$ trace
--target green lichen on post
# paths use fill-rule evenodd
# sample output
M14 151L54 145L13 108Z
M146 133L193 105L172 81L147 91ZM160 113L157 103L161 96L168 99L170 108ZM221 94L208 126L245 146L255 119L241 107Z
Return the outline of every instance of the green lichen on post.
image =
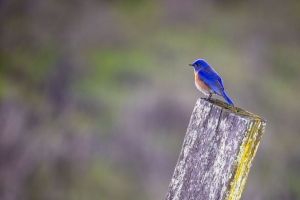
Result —
M242 144L240 148L240 151L237 157L237 160L235 166L235 175L230 183L229 190L228 194L226 199L231 200L236 200L240 199L241 196L251 167L253 158L254 158L261 139L263 133L265 128L266 123L260 119L256 119L255 121L250 123L249 128L246 133Z

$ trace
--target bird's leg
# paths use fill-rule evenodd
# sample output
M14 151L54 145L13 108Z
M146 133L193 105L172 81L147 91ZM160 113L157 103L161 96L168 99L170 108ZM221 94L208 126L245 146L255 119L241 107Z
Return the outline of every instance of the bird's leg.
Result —
M210 94L208 98L208 100L210 100L212 96L212 94Z

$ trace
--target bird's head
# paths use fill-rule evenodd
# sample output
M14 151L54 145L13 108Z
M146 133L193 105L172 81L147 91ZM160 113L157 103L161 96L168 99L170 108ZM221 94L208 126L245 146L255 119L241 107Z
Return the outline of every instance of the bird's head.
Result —
M210 67L209 66L209 65L206 61L202 59L200 59L196 60L193 64L188 64L191 66L193 66L196 71Z

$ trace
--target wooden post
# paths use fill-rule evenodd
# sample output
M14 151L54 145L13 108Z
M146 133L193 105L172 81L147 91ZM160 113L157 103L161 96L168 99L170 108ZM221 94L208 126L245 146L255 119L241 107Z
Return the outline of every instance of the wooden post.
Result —
M206 99L199 99L196 104L190 121L179 158L167 193L166 200L225 200L229 199L236 200L240 199L251 165L253 159L255 155L260 141L265 128L266 122L258 116L238 108L234 108L223 102L215 99L208 100Z

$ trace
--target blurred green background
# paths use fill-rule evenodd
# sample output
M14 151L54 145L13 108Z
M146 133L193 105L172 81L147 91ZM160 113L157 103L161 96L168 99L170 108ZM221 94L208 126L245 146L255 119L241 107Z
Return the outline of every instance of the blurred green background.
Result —
M227 93L237 106L259 115L267 120L267 127L251 170L242 198L244 200L289 200L300 199L300 92L300 1L256 0L217 0L211 1L147 0L88 0L82 1L52 0L0 0L0 200L82 200L139 200L163 199L166 194L195 102L202 94L195 88L193 70L188 64L199 58L207 60L223 78Z

